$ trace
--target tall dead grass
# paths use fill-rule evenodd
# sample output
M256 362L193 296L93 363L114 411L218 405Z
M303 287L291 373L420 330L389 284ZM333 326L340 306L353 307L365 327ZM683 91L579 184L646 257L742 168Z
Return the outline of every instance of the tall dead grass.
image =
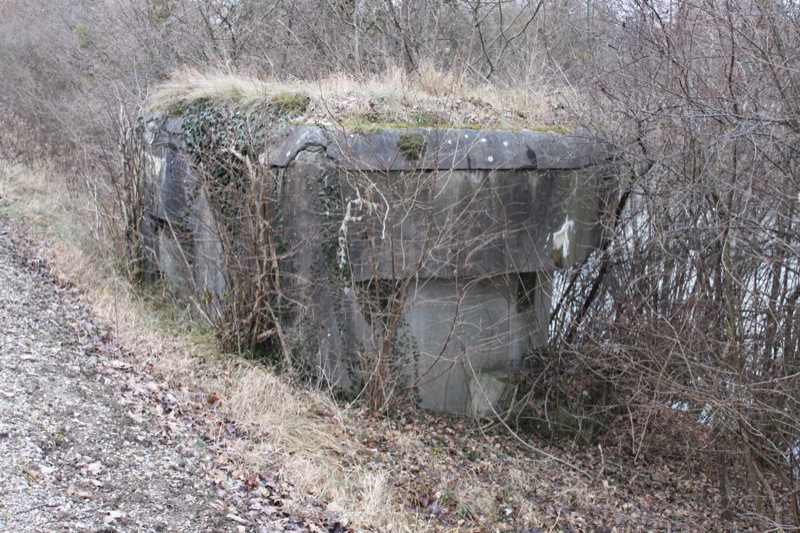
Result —
M300 122L347 123L354 119L365 118L374 122L409 122L411 117L426 114L437 117L452 127L467 127L484 126L488 128L521 129L559 124L559 118L554 114L553 89L548 87L500 88L496 85L468 83L459 73L438 71L431 63L424 63L418 72L410 74L399 68L390 68L381 74L361 79L342 72L316 81L289 81L249 76L228 70L213 70L179 69L166 81L156 86L147 99L147 107L152 110L173 110L200 100L225 101L246 109L262 105L279 95L302 94L308 97L309 105L293 119Z

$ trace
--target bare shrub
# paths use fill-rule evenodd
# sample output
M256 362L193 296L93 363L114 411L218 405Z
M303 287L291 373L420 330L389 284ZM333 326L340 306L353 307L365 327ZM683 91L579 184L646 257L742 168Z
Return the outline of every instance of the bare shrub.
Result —
M617 401L625 420L649 420L633 414L635 405L654 413L664 406L689 413L685 434L694 434L691 423L709 427L714 444L708 452L720 479L723 512L753 512L778 528L799 523L797 462L799 399L797 392L797 260L796 204L798 196L796 100L790 95L797 85L798 13L794 5L746 0L721 4L654 4L649 2L619 3L602 12L595 30L605 45L586 68L595 111L585 118L604 127L616 140L628 168L616 213L602 255L561 279L562 295L551 329L554 343L624 391ZM753 509L729 509L728 462L746 465ZM647 432L647 421L637 428L630 422L630 432ZM633 454L640 452L635 438L630 440Z

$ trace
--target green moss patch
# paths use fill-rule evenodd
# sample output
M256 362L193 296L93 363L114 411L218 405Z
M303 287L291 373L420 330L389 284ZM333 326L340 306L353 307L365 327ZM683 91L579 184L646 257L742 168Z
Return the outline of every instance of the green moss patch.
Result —
M397 142L397 146L400 152L409 160L419 160L424 154L428 144L422 134L418 133L406 133L401 134Z
M294 92L284 91L273 96L270 100L271 105L275 106L279 112L294 113L304 113L308 108L310 101L309 97L305 94L300 92Z

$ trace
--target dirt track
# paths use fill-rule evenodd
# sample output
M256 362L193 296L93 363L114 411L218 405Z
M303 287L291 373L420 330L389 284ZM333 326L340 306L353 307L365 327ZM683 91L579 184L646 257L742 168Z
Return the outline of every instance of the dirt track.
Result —
M96 329L80 300L80 289L58 282L31 249L15 244L5 220L0 220L0 532L103 531L325 531L331 528L305 523L283 512L267 476L256 476L244 483L224 474L232 469L215 456L213 444L202 437L202 424L182 414L168 388L140 374L108 337Z

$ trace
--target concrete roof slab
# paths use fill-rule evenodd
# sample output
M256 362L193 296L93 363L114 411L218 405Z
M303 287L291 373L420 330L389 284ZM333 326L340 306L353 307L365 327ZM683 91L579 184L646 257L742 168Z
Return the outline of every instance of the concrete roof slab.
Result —
M374 134L356 133L338 133L333 135L327 150L328 156L344 169L375 171L434 170L568 170L586 167L610 159L612 152L609 144L581 133L563 135L551 132L520 131L516 132L488 130L415 128L411 129L393 129ZM426 147L423 156L418 160L407 158L397 146L404 134L419 134L426 140Z

